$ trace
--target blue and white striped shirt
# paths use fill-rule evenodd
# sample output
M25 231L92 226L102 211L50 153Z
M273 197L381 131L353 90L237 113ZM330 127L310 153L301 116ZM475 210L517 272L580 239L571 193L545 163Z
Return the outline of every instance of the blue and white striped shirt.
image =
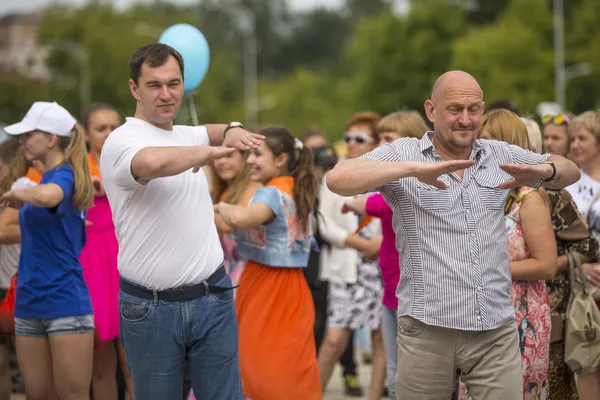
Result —
M396 245L400 255L401 277L396 294L399 300L398 316L409 315L429 325L462 330L477 331L495 329L514 318L514 309L510 297L511 278L504 210L509 191L496 187L512 177L499 168L499 164L537 164L546 160L550 155L540 155L503 142L477 139L472 146L471 159L477 160L475 165L465 170L462 181L455 173L443 175L439 178L447 185L447 190L440 190L411 177L392 182L373 190L381 192L394 212L393 223L396 234ZM446 161L435 153L432 141L433 132L428 132L422 139L404 138L378 148L362 157L369 160L439 162ZM541 181L530 184L535 187L541 186Z

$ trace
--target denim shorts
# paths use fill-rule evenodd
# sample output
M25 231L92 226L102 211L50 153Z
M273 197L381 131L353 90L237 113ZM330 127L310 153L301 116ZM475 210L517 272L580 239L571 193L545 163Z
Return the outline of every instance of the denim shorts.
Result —
M51 319L29 318L19 318L15 317L15 334L23 336L49 336L67 334L94 333L94 317L92 313L87 315L73 316Z

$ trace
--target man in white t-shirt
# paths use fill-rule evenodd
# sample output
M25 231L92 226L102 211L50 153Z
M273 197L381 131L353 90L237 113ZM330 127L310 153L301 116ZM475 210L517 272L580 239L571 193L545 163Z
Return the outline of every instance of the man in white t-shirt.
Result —
M121 317L121 334L133 380L136 398L147 400L177 399L181 397L184 361L188 359L192 386L198 399L229 400L243 399L238 361L238 335L231 281L223 266L223 254L215 226L212 206L207 180L201 168L212 160L232 153L235 149L246 150L258 147L263 137L244 130L239 123L190 127L172 125L183 98L183 59L179 53L167 45L154 43L139 48L130 59L130 90L136 102L136 114L107 138L101 154L100 167L104 185L111 207L119 245L118 265L121 276L119 305Z

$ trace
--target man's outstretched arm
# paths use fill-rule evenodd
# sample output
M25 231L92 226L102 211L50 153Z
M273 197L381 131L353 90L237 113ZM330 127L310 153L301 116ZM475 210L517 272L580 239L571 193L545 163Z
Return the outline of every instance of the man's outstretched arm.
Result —
M415 177L423 182L434 186L440 189L446 188L443 182L439 180L439 176L469 167L474 164L474 160L459 160L443 162L387 161L377 161L358 158L343 161L339 163L326 175L326 183L329 189L335 193L347 197L363 193L391 182L408 177Z

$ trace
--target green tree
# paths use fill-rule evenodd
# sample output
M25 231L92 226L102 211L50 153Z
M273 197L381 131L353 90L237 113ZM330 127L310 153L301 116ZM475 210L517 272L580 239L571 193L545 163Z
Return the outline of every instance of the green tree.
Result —
M392 2L391 0L346 0L344 8L351 18L359 19L364 17L373 15L381 13L389 10L391 6Z
M342 16L339 11L322 8L318 8L293 17L295 22L290 35L286 37L278 57L277 65L280 73L287 72L299 67L315 68L332 65L338 62L343 52L352 31L350 20Z
M549 7L545 0L513 0L503 15L495 24L471 30L467 35L454 43L454 55L452 64L454 68L466 70L477 78L489 103L500 98L507 98L517 103L521 111L534 114L537 103L554 99L553 77L552 26L552 19Z
M399 18L388 12L365 19L359 24L346 61L350 65L354 66L356 72L353 79L355 107L359 109L371 109L383 113L406 107L422 111L424 99L428 97L433 83L438 75L446 71L450 67L452 41L465 33L464 9L445 0L425 0L414 3L408 16Z
M0 86L3 90L0 90L0 121L7 124L17 122L21 120L33 102L38 101L57 101L60 99L55 99L50 96L51 89L49 84L37 81L27 79L15 73L8 74L0 74Z
M578 7L574 9L570 19L565 22L566 36L566 61L567 65L582 63L589 63L591 70L591 76L577 78L568 82L567 91L567 102L568 108L575 112L579 113L594 108L600 98L597 94L600 84L600 43L600 2L593 0L580 0Z
M346 81L337 81L330 75L323 73L316 73L304 68L300 68L285 78L273 82L267 81L263 82L260 89L262 96L269 99L273 102L273 107L262 112L261 120L271 124L277 124L286 126L298 137L308 126L317 126L325 131L331 140L336 139L342 136L344 123L352 111L347 93Z
M135 107L128 85L129 74L128 59L139 46L155 41L165 28L176 23L197 23L197 14L181 8L167 13L153 13L151 8L138 6L125 12L119 12L110 7L93 4L68 13L61 9L53 9L49 11L41 27L42 42L48 45L61 44L60 48L51 51L47 62L57 82L51 94L54 98L62 97L64 105L75 114L79 114L80 99L78 90L80 75L80 70L76 53L67 50L74 43L85 50L89 58L93 102L107 102L116 106L123 115L132 115ZM227 116L236 110L235 104L241 97L241 64L237 62L233 47L221 46L211 46L211 63L206 77L194 95L200 116L204 121L227 120ZM184 119L186 109L181 115Z

